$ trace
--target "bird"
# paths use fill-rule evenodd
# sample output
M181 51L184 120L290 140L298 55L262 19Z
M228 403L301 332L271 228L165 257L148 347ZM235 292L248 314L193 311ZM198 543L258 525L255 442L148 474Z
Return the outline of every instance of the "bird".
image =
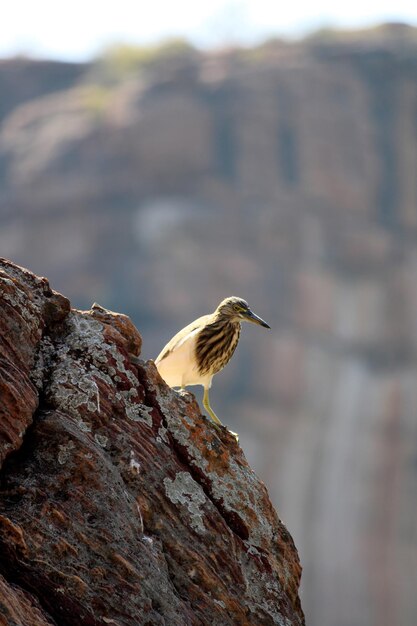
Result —
M254 323L269 329L269 325L252 311L246 301L238 297L232 296L224 299L217 307L213 313L200 317L179 331L164 347L155 360L155 364L160 375L169 386L184 389L188 386L202 385L204 389L203 400L203 405L216 426L223 426L220 420L214 412L210 404L209 393L214 375L220 372L231 359L239 341L241 329L241 322L245 321ZM232 434L238 439L237 433Z

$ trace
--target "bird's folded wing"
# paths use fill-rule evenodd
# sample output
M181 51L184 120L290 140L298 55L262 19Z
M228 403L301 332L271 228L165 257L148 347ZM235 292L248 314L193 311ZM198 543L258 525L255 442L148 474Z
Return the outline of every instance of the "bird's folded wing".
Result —
M181 330L167 343L158 356L155 361L156 366L171 353L177 349L187 341L198 333L205 324L206 320L211 316L207 315L199 318L188 325Z

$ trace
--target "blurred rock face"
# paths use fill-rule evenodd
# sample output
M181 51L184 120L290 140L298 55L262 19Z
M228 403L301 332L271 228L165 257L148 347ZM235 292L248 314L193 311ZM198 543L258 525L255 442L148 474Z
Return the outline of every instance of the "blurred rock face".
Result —
M252 463L268 484L281 513L294 532L304 567L303 603L311 626L354 626L414 624L417 607L413 579L417 560L415 520L416 467L417 281L417 141L415 115L417 99L417 49L412 32L387 30L368 38L356 36L328 42L318 40L292 46L276 43L250 52L188 57L112 83L104 81L96 66L89 66L76 85L16 107L3 121L0 138L1 211L0 248L3 254L46 275L80 307L88 307L94 301L130 314L144 331L144 355L154 357L172 334L195 317L211 311L225 295L243 296L274 328L268 337L246 327L235 359L214 382L212 402L222 420L238 431Z

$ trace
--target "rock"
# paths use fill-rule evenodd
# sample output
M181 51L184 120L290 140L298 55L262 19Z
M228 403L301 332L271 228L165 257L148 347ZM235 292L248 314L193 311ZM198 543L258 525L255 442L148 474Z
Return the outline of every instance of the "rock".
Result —
M11 59L0 59L0 90L3 95L0 106L0 121L4 118L12 109L22 103L45 94L71 87L74 83L80 79L85 70L85 64L60 62L48 60L35 60L22 57L18 57Z
M49 626L56 623L47 618L35 598L30 594L25 592L13 585L8 584L4 578L0 575L0 622L2 625L25 626Z
M0 389L2 401L0 405L0 463L11 452L17 450L21 445L23 436L27 428L32 422L32 416L38 405L38 395L32 376L34 371L36 352L47 324L62 319L69 311L69 300L51 290L46 279L36 277L25 270L2 259L0 267L0 311L2 322L0 329L0 370L1 374Z
M91 308L90 313L93 318L105 323L105 332L112 335L115 341L114 332L124 340L124 344L129 353L135 356L139 356L141 351L142 341L141 335L128 317L128 316L110 311L102 307L98 304L94 303ZM111 326L115 330L111 331Z
M265 487L252 471L237 443L226 429L219 431L202 414L192 394L175 392L164 384L152 362L139 360L141 338L128 318L94 305L90 312L71 310L67 299L51 290L47 281L1 259L0 287L1 389L6 401L1 412L0 571L0 607L7 624L114 625L263 625L300 626L305 623L298 595L301 570L294 543L271 505Z

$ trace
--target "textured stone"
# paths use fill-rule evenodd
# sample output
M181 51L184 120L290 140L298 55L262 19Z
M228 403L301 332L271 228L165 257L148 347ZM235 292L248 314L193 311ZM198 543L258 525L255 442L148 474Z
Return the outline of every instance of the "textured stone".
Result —
M38 405L38 394L31 375L34 371L37 348L47 323L53 324L61 319L69 311L69 303L67 299L52 291L46 279L36 277L28 272L9 263L3 259L0 263L0 314L2 321L0 328L0 462L11 452L20 447L24 433L32 421L32 416Z
M192 394L178 394L164 384L153 363L139 360L140 336L129 320L95 305L88 313L69 309L68 300L50 290L47 282L3 260L0 329L15 334L13 344L3 343L3 357L7 365L2 377L2 386L22 402L8 405L0 426L13 445L5 450L0 497L0 569L6 581L0 580L0 599L7 624L47 624L56 622L63 626L187 624L301 626L304 622L298 595L301 570L293 541L274 510L266 490L247 463L239 446L226 429L218 431L202 414ZM7 596L11 580L15 586Z
M56 623L47 617L34 596L26 592L14 585L10 584L0 575L0 626L50 626Z

